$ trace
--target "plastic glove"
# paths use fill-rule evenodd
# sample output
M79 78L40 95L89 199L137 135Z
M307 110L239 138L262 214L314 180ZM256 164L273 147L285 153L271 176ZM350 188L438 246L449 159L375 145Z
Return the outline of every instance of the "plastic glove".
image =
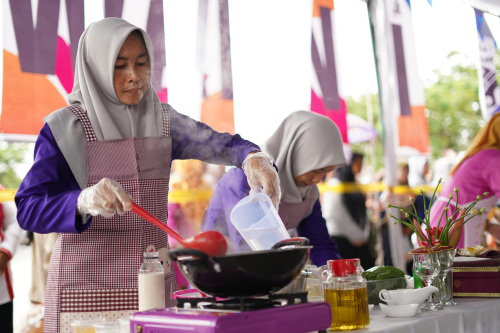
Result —
M248 154L243 163L242 167L247 178L248 183L251 188L251 192L260 185L263 188L265 193L270 197L273 204L277 211L278 211L281 193L278 174L269 156L265 153L261 152Z
M132 200L128 193L125 192L120 184L113 180L107 178L103 178L98 183L83 190L80 194L77 201L77 210L81 215L89 214L93 216L101 215L108 218L113 216L117 211L120 215L132 209Z

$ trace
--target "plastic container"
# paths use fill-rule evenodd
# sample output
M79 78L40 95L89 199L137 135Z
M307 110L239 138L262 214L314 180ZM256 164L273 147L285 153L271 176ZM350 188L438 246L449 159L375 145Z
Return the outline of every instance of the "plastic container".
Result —
M315 302L324 301L323 292L322 287L323 289L323 283L324 272L327 271L328 267L327 265L322 265L324 266L317 267L313 265L306 265L304 269L310 272L310 273L306 281L305 291L308 293L308 302Z
M322 282L321 284L323 272L327 269L327 264L320 267L313 265L306 265L302 270L300 275L293 280L293 281L283 288L276 292L276 294L283 294L292 293L307 292L307 298L309 302L316 302L323 301Z
M131 332L130 323L130 316L126 317L124 317L119 319L118 321L120 325L120 333L129 333Z
M172 299L177 300L175 299L182 298L199 298L208 297L206 294L196 289L186 289L184 290L179 290L172 293Z
M118 321L106 321L101 323L97 323L93 325L95 329L95 333L121 333L120 324Z
M95 318L93 319L81 319L73 321L70 325L73 329L73 333L97 333L93 324L102 323L106 320L103 318Z
M165 308L165 294L164 271L163 265L160 263L159 259L158 252L144 252L143 257L143 262L139 268L138 277L138 281L139 311L143 311L158 308Z
M341 259L337 260L330 260L327 262L328 266L326 273L326 277L323 282L323 286L324 300L330 304L332 315L332 322L330 328L333 330L352 330L364 328L369 325L369 311L366 281L361 275L362 269L358 259Z
M254 191L252 194L244 198L237 203L231 212L230 219L232 223L249 245L254 251L269 250L272 246L280 241L291 238L273 205L269 196L262 192Z

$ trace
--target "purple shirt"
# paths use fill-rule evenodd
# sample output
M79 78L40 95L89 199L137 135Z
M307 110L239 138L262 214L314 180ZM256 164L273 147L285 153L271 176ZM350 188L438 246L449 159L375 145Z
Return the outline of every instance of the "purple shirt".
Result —
M19 225L25 230L41 233L59 232L76 233L85 231L90 226L90 221L84 224L76 210L77 200L81 190L69 166L55 140L48 124L45 124L38 136L35 147L33 165L23 180L15 196L15 201L18 209L17 218ZM260 149L257 145L243 139L238 135L217 132L207 125L196 121L171 109L170 116L170 129L172 140L172 159L197 159L210 163L228 165L233 165L240 167L247 154Z
M247 251L251 251L250 247L241 235L230 221L230 215L233 208L240 200L249 195L250 189L243 170L239 169L231 169L220 179L214 192L207 210L203 230L217 230L229 238L235 252ZM322 215L320 201L318 200L314 203L312 211L308 216L304 216L296 229L299 236L308 238L313 247L311 253L311 260L314 265L319 266L325 265L327 260L341 258L336 243L330 239L326 225L326 222Z

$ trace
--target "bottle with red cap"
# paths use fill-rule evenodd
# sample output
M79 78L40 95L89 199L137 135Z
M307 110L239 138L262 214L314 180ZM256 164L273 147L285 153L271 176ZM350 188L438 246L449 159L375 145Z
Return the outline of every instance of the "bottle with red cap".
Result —
M328 267L326 275L323 282L323 288L324 300L330 304L332 315L332 322L330 328L333 330L351 330L363 328L369 325L369 316L367 286L366 281L361 275L362 270L359 259L341 259L337 260L329 260L327 263Z

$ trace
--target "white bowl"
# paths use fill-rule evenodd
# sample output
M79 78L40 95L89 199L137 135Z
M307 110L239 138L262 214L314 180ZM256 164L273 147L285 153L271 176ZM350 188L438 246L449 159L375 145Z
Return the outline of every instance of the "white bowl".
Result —
M428 286L423 288L413 289L406 289L388 290L382 289L379 293L380 299L390 305L416 304L416 303L420 304L424 302L429 297L431 293L437 292L439 290L434 286Z
M393 305L386 305L382 303L379 304L379 305L382 311L386 316L391 317L411 317L415 316L419 308L419 304L415 304Z

